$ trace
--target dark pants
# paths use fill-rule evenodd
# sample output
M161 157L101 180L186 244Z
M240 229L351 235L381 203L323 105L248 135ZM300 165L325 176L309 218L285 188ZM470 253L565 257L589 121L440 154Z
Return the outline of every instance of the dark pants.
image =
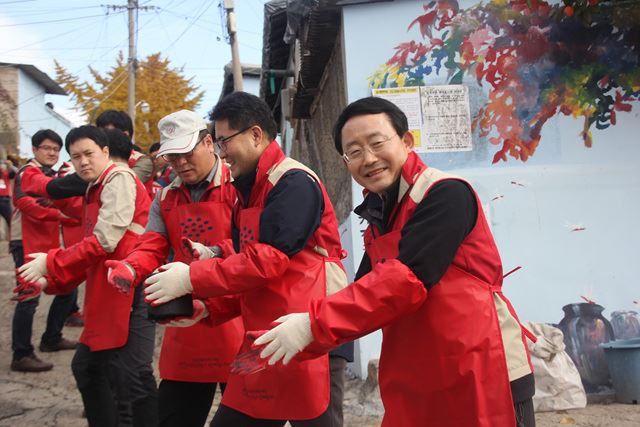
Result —
M289 420L292 427L342 427L343 423L343 413L342 406L344 390L344 369L346 365L346 360L341 357L329 357L330 365L330 400L329 405L326 411L318 417L310 420ZM221 404L212 421L209 427L235 427L239 426L264 427L281 427L286 424L287 420L267 420L254 418Z
M12 324L12 341L13 359L16 360L34 354L34 348L31 342L34 315L39 302L39 298L17 303L14 313ZM48 345L55 345L62 339L62 329L66 319L76 305L77 295L77 288L70 293L65 295L59 295L55 296L51 304L48 314L46 328L42 336L41 341ZM16 240L10 242L9 249L14 259L16 268L23 265L24 261L24 253L22 241Z
M158 396L159 420L158 427L202 427L205 423L213 402L216 388L218 383L203 383L187 382L168 380L162 380L159 385ZM224 393L226 383L219 383L221 392Z
M8 226L10 226L11 222L12 211L10 197L6 196L0 196L0 216L2 216L5 220Z
M532 398L530 398L521 402L516 402L514 406L516 418L516 427L535 427L535 418L534 407Z
M130 319L128 340L125 346L119 348L93 352L85 344L79 344L72 362L72 370L82 398L89 426L121 427L126 426L156 427L158 410L157 401L157 389L152 367L152 360L155 336L155 324L147 319L146 308L142 300L141 293L142 288L138 288Z

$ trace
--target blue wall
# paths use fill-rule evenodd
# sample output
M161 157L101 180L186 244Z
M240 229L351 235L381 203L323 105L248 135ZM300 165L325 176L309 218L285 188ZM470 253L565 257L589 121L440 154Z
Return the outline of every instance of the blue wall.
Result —
M505 280L505 293L512 301L522 320L557 322L562 318L562 305L581 301L580 296L587 295L606 308L605 316L616 310L640 308L632 302L640 300L640 252L637 248L640 232L637 221L640 210L640 175L636 164L640 154L640 104L634 100L632 112L618 113L616 125L603 130L593 130L593 148L586 148L580 136L583 126L583 119L560 115L554 116L543 126L540 147L526 163L509 157L507 162L492 163L493 154L501 147L491 144L475 131L472 152L421 155L429 165L465 177L471 181L483 203L502 257L505 271L520 265L524 268ZM349 102L370 95L369 77L393 55L398 44L410 40L423 41L417 26L407 32L408 23L424 12L420 0L343 7L346 80ZM347 265L352 273L362 254L359 219L353 216L343 226L352 231L344 242L350 254ZM488 88L479 86L475 80L465 77L461 84L469 85L472 116L487 103ZM360 369L364 375L367 359L379 355L380 333L359 342L361 352ZM447 84L446 73L425 77L424 85ZM354 181L353 190L354 206L361 200L361 189ZM460 6L465 9L477 2L463 1ZM583 231L571 231L576 226L584 227Z

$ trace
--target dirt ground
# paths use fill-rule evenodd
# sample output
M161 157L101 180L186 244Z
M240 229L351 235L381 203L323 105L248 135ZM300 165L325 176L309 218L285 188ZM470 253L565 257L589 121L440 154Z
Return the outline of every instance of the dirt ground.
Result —
M5 242L0 242L0 426L23 427L40 426L63 427L79 427L88 425L82 415L82 403L70 370L72 351L38 354L44 360L55 363L52 371L41 373L18 373L10 370L11 356L11 321L15 304L9 300L14 282L13 265L12 259L7 253ZM559 413L541 413L536 416L538 427L546 427L568 425L587 427L640 427L640 405L609 404L590 404L586 409L566 411ZM383 410L377 389L365 394L367 387L362 380L354 378L348 380L344 403L345 415L345 427L368 427L379 426L382 418ZM34 323L33 344L37 346L45 324L48 307L52 297L43 296ZM77 339L80 333L79 328L65 328L64 333L65 337ZM162 329L158 328L157 343L161 341ZM218 400L218 395L212 411L213 414Z

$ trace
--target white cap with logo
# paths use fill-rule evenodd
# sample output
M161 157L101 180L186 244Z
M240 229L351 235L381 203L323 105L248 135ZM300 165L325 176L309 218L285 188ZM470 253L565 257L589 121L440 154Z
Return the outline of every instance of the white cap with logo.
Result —
M164 117L159 121L158 126L160 133L160 147L156 155L188 153L189 151L193 150L198 141L198 136L201 131L207 129L207 122L195 112L187 110L180 110Z

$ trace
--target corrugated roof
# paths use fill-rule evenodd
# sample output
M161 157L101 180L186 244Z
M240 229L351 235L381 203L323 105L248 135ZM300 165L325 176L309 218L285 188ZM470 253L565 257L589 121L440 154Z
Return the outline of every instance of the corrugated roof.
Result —
M43 72L33 65L28 64L12 63L8 63L0 62L0 66L13 66L18 68L24 72L44 88L46 93L50 94L63 95L67 95L66 91L45 73Z

